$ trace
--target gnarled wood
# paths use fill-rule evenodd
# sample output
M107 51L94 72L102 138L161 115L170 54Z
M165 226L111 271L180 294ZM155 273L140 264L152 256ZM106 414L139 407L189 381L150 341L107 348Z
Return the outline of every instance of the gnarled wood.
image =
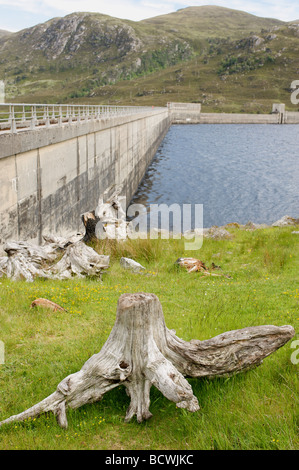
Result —
M199 410L198 401L185 377L213 377L233 374L261 364L264 358L282 346L294 336L294 329L290 326L277 327L270 325L253 327L227 332L206 341L191 340L189 343L177 337L174 332L166 327L161 304L156 295L147 293L137 294L123 294L119 299L115 324L108 339L99 353L92 356L78 372L70 375L60 382L54 393L36 405L24 412L2 421L0 425L14 421L20 421L51 411L56 415L59 425L67 428L66 408L77 408L85 404L100 400L105 393L121 384L125 386L131 401L125 418L126 422L136 415L138 423L151 417L150 408L150 389L152 385L158 388L164 396L181 407L193 412Z
M96 276L100 277L103 272L108 269L110 260L109 256L101 255L82 241L77 236L66 239L60 237L44 236L45 244L41 246L36 245L32 243L23 241L12 241L5 244L4 249L8 256L5 258L0 258L0 272L14 280L25 280L31 282L38 277L53 279L68 279L74 276Z

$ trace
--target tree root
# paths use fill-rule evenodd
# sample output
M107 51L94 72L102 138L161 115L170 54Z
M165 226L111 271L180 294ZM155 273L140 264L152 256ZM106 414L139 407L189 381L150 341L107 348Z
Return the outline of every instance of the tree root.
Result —
M290 326L277 327L270 325L253 327L227 332L205 341L193 340L186 342L176 336L174 332L166 327L161 304L155 294L146 293L122 294L118 301L116 321L108 339L99 353L92 356L77 373L71 374L60 382L55 392L28 410L0 422L0 426L15 421L22 421L50 411L55 414L58 424L63 428L67 428L67 419L66 410L70 408L75 409L85 404L98 401L111 389L123 384L131 400L125 419L128 423L136 414L137 422L149 419L152 415L149 410L150 402L150 389L153 384L165 397L174 402L179 407L195 412L199 410L199 404L186 377L211 377L231 375L259 365L264 358L282 346L294 336L294 329Z

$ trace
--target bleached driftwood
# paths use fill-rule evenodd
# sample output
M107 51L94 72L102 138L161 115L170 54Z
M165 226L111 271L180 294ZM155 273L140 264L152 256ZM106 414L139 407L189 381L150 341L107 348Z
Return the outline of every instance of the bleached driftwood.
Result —
M6 274L7 266L7 262L8 258L6 257L0 257L0 278Z
M210 267L210 271L208 269L204 262L198 259L190 257L187 258L178 258L175 263L176 264L186 269L188 273L200 272L203 276L216 276L214 277L222 276L222 274L218 274L213 272L210 272L216 269L221 269L221 266L216 266L213 262ZM230 276L228 275L224 275L225 277L230 278Z
M6 243L3 250L9 255L5 258L1 258L0 268L2 273L14 280L24 279L31 282L37 277L56 279L68 279L74 276L100 276L109 266L109 256L101 255L91 248L87 246L81 241L82 237L77 236L67 239L59 237L45 236L45 244L41 246L36 245L30 242L20 241L14 241Z
M199 410L198 401L185 377L210 377L230 375L259 365L264 358L282 346L294 336L294 329L290 326L277 327L270 325L253 327L227 332L206 341L193 340L186 342L176 336L175 332L166 328L161 304L156 295L147 293L123 294L119 299L115 324L108 339L99 353L94 355L85 363L80 371L70 375L60 382L55 392L28 410L2 421L0 426L6 423L28 419L50 411L54 413L60 426L66 429L67 425L66 408L77 408L87 403L99 401L106 392L122 384L124 385L131 401L124 421L129 421L135 414L138 422L148 419L152 416L149 410L150 402L150 389L153 384L163 395L180 407L193 412Z
M200 271L201 272L206 272L207 268L205 264L200 260L195 258L190 257L186 258L178 258L175 263L182 267L186 268L189 273L194 272Z
M48 263L52 263L57 255L54 250L52 251L51 247L47 245L47 249L29 242L21 241L12 241L4 244L4 250L7 254L7 259L5 269L5 273L8 278L12 278L14 280L24 279L31 282L37 277L41 277L45 278L49 277L44 268Z
M71 278L74 274L78 277L89 276L100 276L109 266L109 256L103 255L99 255L95 250L81 242L78 242L67 247L63 256L60 261L51 267L52 278L57 279L66 279Z

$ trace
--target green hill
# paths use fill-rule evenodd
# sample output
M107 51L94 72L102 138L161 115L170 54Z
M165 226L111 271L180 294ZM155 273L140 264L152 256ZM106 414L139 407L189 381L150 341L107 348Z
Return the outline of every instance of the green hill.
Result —
M11 32L4 30L0 29L0 38L6 36L11 35L9 34L13 34Z
M143 24L154 25L159 28L163 28L166 32L173 33L180 37L191 40L205 39L208 37L219 37L223 38L230 37L235 39L245 36L251 32L283 24L280 20L265 18L261 18L242 11L216 6L203 6L199 7L190 7L176 11L176 12L148 19L141 22Z
M55 18L31 28L7 35L0 35L0 76L6 80L6 101L23 102L90 102L107 104L154 105L165 105L169 101L201 102L204 110L269 112L273 102L282 101L293 110L294 106L290 102L290 83L298 77L299 23L286 23L275 19L261 18L239 11L220 7L206 6L186 8L173 13L137 22L119 19L96 13L74 13L63 18Z

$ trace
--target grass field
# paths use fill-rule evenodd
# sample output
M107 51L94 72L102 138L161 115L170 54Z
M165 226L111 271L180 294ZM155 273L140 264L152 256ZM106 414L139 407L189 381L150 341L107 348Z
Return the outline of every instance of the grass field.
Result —
M55 391L57 384L66 376L79 370L89 357L100 350L108 337L115 320L117 300L124 292L152 292L158 296L162 304L167 327L175 329L177 335L185 340L210 338L226 331L263 324L292 325L297 333L293 340L269 357L257 368L230 378L206 379L189 379L201 409L194 414L178 408L152 386L150 409L154 416L146 423L138 424L135 419L126 424L123 417L130 402L122 386L106 394L101 402L67 411L69 427L63 431L57 424L54 415L46 415L21 423L14 423L0 427L0 449L61 449L158 450L171 449L198 450L223 449L245 450L298 449L298 355L293 342L298 339L299 313L299 264L298 235L292 234L299 227L272 228L249 231L233 227L229 229L234 237L230 240L204 240L203 247L198 252L184 251L184 240L130 240L120 245L97 245L95 249L111 254L111 266L101 283L95 279L74 279L70 281L49 281L37 280L33 283L15 282L2 278L0 282L0 339L5 345L5 361L0 367L0 421L28 408ZM208 267L213 261L222 268L220 277L204 277L197 273L189 274L173 265L180 256L194 256L205 262ZM45 297L67 308L67 313L40 309L30 309L31 302L38 297ZM120 255L132 257L146 267L145 274L132 274L119 266Z

